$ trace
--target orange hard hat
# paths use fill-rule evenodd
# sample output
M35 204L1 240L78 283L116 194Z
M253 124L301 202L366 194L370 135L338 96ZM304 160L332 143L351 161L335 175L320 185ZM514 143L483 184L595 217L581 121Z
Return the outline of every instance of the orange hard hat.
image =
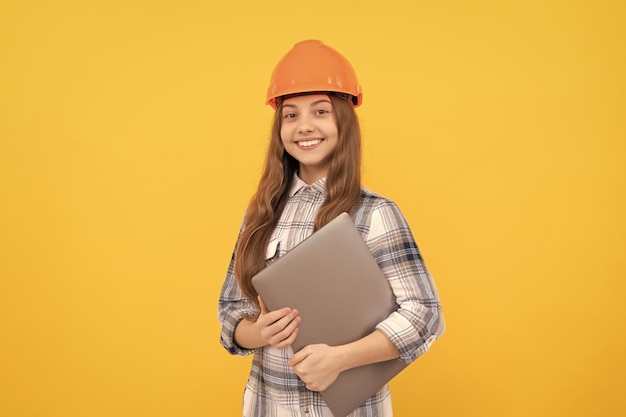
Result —
M352 102L355 108L362 103L362 93L354 70L346 58L337 51L318 40L306 40L298 43L279 61L272 74L267 94L266 104L270 104L276 111L277 106L276 99L285 95L310 92L334 92L352 95Z

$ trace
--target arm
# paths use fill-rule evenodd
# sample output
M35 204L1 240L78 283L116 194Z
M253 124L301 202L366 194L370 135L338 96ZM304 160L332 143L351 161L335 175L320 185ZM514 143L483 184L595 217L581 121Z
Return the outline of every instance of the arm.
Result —
M433 280L426 266L406 220L396 205L388 200L384 200L372 212L369 234L366 241L373 255L395 294L399 308L375 327L380 331L395 345L403 361L410 363L427 351L434 341L442 335L445 329L439 297Z
M247 322L250 317L256 317L259 313L259 308L244 296L239 287L234 274L234 265L236 246L235 246L230 261L226 276L221 289L218 305L218 318L221 325L220 342L223 347L231 354L241 356L245 356L254 352L255 347L251 344L248 349L237 343L235 339L235 331L239 328L241 323ZM240 236L244 226L243 221L238 236Z
M292 356L288 364L293 367L298 376L305 382L307 388L314 391L323 391L334 382L340 373L346 370L357 367L398 358L400 353L387 337L380 330L376 330L370 334L352 343L333 347L323 344L308 345Z
M220 342L225 349L230 353L234 355L245 356L254 352L254 350L245 348L239 345L235 340L235 332L239 325L249 317L255 317L259 312L258 308L249 301L242 293L237 283L233 273L234 253L233 253L225 280L222 287L218 304L218 318L221 325Z
M297 334L297 327L301 321L297 311L287 308L269 312L259 296L260 310L245 297L241 291L234 276L234 252L233 252L225 281L222 287L218 307L218 315L221 325L220 341L223 347L233 355L245 356L251 353L256 349L268 345L279 348L290 346ZM258 315L257 320L250 319Z
M379 330L375 330L374 332L359 340L349 344L338 346L338 354L342 360L343 367L342 371L353 368L379 362L395 359L399 357L399 352L390 340Z
M321 344L307 346L292 357L290 364L309 389L319 391L326 389L338 376L340 372L356 367L397 358L409 363L426 351L436 338L443 333L444 327L441 309L435 287L404 218L397 207L385 199L372 213L369 233L366 240L372 253L394 292L399 308L377 326L376 330L368 336L349 344L333 347Z

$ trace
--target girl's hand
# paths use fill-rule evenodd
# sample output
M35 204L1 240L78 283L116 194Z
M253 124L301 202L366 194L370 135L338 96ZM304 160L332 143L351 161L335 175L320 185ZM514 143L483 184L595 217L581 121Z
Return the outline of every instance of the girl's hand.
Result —
M260 295L258 298L261 311L255 325L261 337L266 344L278 349L286 348L292 344L296 337L298 332L298 326L301 321L297 310L287 307L269 312Z
M288 364L294 369L296 373L306 385L307 389L314 391L323 391L335 381L342 370L337 348L329 346L325 344L313 344L305 347L291 357Z

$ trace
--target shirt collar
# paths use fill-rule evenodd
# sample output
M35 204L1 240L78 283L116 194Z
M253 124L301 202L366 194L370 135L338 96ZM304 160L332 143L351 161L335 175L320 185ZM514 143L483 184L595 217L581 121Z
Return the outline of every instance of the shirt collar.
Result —
M291 188L289 192L289 197L293 196L301 190L306 187L310 187L311 189L315 190L320 193L326 194L326 177L320 179L310 185L305 182L294 172Z

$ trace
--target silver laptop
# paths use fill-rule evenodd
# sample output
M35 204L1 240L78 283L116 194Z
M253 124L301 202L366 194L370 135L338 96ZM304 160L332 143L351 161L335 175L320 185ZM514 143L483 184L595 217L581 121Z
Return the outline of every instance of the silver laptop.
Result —
M295 352L310 344L323 343L333 346L344 344L360 339L372 332L377 324L385 319L398 308L393 292L347 212L343 213L252 278L252 284L261 296L270 311L284 307L296 308L302 318L298 335L292 346ZM335 417L345 417L371 396L408 365L403 361L396 359L351 369L340 374L337 380L321 394Z

